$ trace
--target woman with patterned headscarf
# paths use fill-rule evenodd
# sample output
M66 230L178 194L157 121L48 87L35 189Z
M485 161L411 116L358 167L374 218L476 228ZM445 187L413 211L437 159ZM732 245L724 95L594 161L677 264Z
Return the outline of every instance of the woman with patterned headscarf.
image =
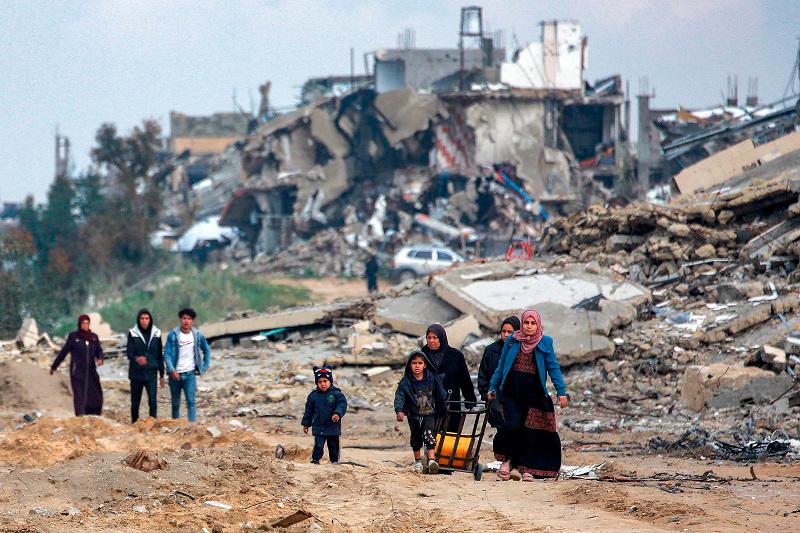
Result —
M556 390L559 403L563 409L567 404L566 388L554 350L552 338L543 334L542 321L539 313L534 310L527 310L521 314L521 327L505 343L498 366L490 381L488 399L499 401L503 415L503 423L494 440L494 452L503 462L497 476L502 480L509 480L512 467L517 467L524 481L531 481L535 478L553 478L558 476L561 464L561 444L556 425L554 405L545 385L548 374Z
M71 354L70 367L70 376L73 395L74 412L76 416L91 415L101 415L103 400L103 395L99 377L96 367L103 365L104 355L98 336L90 330L90 319L88 315L81 315L78 320L78 329L69 334L62 348L51 366L50 372L51 376L64 360L67 354Z

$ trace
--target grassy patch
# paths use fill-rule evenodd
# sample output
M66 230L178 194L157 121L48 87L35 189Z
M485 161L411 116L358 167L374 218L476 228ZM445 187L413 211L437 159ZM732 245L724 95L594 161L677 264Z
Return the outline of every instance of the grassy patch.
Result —
M224 318L229 312L245 310L265 311L271 308L283 308L309 302L311 292L303 287L263 282L249 276L237 275L231 272L212 269L198 271L192 268L182 272L163 275L159 286L133 290L123 295L122 299L107 305L99 310L105 321L109 323L114 331L123 332L133 326L139 309L146 308L153 314L156 325L163 330L170 329L178 324L177 311L184 307L193 307L198 314L197 325L214 322ZM56 333L62 335L75 327L72 320L63 323Z

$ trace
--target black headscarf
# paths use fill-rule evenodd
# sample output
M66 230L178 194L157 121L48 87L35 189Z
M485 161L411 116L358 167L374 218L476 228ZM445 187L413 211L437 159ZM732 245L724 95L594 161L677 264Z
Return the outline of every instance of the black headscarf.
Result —
M81 323L84 321L88 321L91 323L89 315L83 314L79 316L77 324L78 324L77 333L85 342L92 342L94 338L93 332L89 329L85 331L81 328Z
M429 355L430 361L437 371L440 368L442 361L449 347L446 332L444 328L441 324L436 323L429 326L426 331L426 339L429 332L430 333L434 333L440 342L440 346L438 350L434 351L427 346L427 340L425 346Z
M512 326L513 330L516 331L520 329L521 325L519 318L516 316L510 316L503 321L501 325L501 330L504 325L508 324ZM501 336L500 341L502 345L503 341Z
M137 314L136 323L136 327L142 335L146 346L149 343L154 323L152 315L146 308L142 308ZM147 329L141 327L140 320L140 316L147 314L150 318L150 323Z

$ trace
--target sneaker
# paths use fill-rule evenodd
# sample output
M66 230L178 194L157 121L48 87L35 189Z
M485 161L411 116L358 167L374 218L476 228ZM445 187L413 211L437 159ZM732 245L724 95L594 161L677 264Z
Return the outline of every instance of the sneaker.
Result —
M428 464L427 473L430 474L437 474L439 470L439 466L437 462L434 460L430 460Z
M310 464L320 464L319 460L315 460L313 458L310 462L312 463Z
M413 466L413 470L417 473L422 473L423 471L423 464L421 460L415 462Z

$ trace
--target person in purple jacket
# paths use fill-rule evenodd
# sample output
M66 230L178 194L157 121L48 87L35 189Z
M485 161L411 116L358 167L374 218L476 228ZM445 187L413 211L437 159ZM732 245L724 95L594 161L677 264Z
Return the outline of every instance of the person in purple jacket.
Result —
M70 377L73 394L74 411L76 416L91 415L101 415L103 400L102 388L96 366L102 366L104 359L104 354L98 336L90 330L90 319L88 315L80 315L77 330L69 333L64 345L51 365L50 374L54 374L69 352L71 354L70 365Z

